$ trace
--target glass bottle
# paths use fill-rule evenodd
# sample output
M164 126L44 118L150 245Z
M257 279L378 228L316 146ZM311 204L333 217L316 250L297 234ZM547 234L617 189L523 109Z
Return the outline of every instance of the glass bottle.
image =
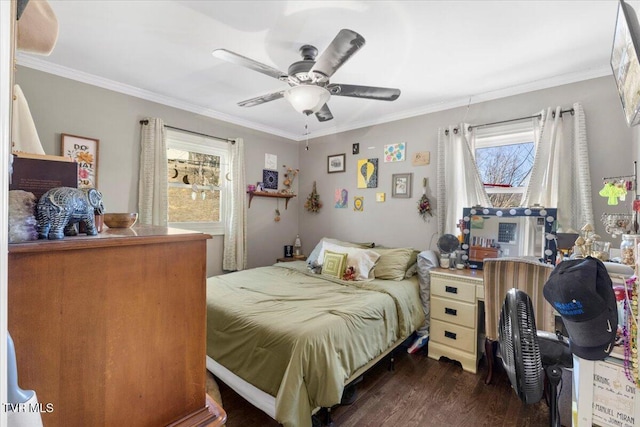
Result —
M621 262L626 265L635 266L635 257L634 253L635 245L635 240L636 236L628 234L623 234L620 246L621 254Z

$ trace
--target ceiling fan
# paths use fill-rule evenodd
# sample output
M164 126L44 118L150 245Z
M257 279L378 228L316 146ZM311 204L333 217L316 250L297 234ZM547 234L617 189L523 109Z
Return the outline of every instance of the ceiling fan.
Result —
M290 65L286 73L264 64L225 49L217 49L212 52L213 56L267 75L289 84L290 88L239 102L238 106L251 107L282 98L287 99L295 109L306 115L315 114L320 122L331 120L333 116L326 103L331 95L390 101L396 100L400 95L400 89L334 83L330 83L331 76L355 53L364 45L365 40L360 34L348 29L342 29L326 49L318 57L318 51L316 47L309 45L303 45L299 50L303 59Z

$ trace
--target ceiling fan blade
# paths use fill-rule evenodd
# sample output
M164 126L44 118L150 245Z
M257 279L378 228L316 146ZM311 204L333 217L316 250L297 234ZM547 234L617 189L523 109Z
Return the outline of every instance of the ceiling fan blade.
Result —
M327 80L355 53L365 44L365 40L360 34L348 29L342 29L322 54L320 54L312 68L310 69L309 74L314 81L318 81Z
M280 80L287 81L288 75L281 71L267 65L225 49L217 49L212 52L213 56L231 63L245 67Z
M317 118L320 122L323 122L328 121L333 119L333 116L327 104L325 103L323 107L317 112L315 114Z
M371 99L377 100L394 101L399 97L401 93L400 89L392 88L375 87L343 84L331 84L326 87L332 95L352 97Z
M242 107L250 107L258 105L278 99L283 98L284 94L284 90L279 92L276 92L239 102L238 105Z

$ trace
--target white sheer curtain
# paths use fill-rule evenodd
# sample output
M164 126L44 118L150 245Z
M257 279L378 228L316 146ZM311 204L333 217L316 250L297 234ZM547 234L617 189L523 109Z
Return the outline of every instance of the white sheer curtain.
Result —
M438 136L437 185L437 201L438 229L440 235L447 233L458 235L456 227L458 221L462 216L462 208L477 205L485 207L492 206L479 175L473 155L470 148L470 144L475 134L473 130L469 131L469 124L462 123L456 126L451 125L448 129L439 129Z
M585 119L584 111L580 103L575 103L573 107L574 115L563 113L561 107L549 108L542 114L539 139L537 144L536 153L529 183L522 205L530 206L536 203L544 207L558 207L558 228L563 231L571 229L578 230L587 223L594 224L592 205L591 186Z
M223 269L231 271L245 269L247 265L247 210L245 172L245 159L244 142L242 138L237 138L234 143L229 143L229 171L226 178L225 186L227 186L227 201L224 205L226 222L225 227L223 257Z
M146 118L147 124L141 125L141 147L139 181L139 197L138 208L140 224L147 225L167 226L168 212L167 167L167 151L165 130L163 120L156 118Z

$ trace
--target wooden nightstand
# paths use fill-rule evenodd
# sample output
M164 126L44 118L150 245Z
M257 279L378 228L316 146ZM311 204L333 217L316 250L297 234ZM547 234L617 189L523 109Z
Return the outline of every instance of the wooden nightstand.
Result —
M306 255L295 255L292 257L282 257L277 259L277 262L284 262L301 261L305 261L307 257Z

